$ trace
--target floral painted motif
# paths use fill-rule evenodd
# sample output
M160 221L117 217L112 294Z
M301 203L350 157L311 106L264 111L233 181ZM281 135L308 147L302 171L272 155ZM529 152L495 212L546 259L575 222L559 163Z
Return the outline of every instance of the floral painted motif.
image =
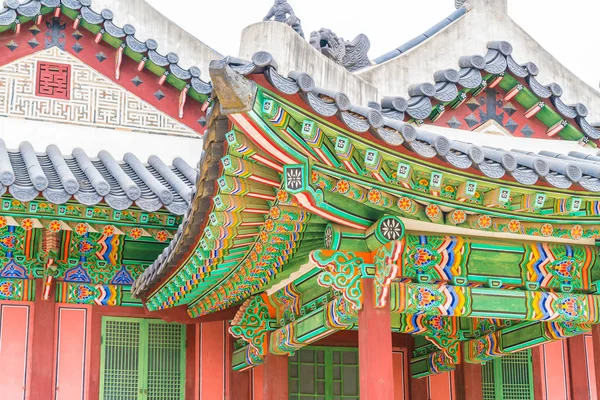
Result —
M88 225L85 223L80 223L76 226L75 231L76 233L81 236L86 235L84 234L88 233Z
M437 219L441 216L442 212L439 206L438 206L434 204L431 204L426 207L426 213L427 217L433 220Z
M48 228L50 231L55 233L60 231L61 229L61 224L59 221L55 220L54 220L49 223Z
M381 202L382 196L380 191L375 189L368 191L368 199L371 203L375 204L379 204Z
M412 200L406 197L403 197L398 200L398 206L401 210L406 212L410 211L413 205L413 204Z
M6 217L2 216L0 216L0 229L1 229L5 228L8 224Z
M516 220L511 220L508 224L508 228L509 232L514 233L520 233L521 231L521 225L520 221Z
M465 222L467 218L466 213L462 210L456 210L452 212L450 216L453 223L457 224L461 224Z
M482 229L488 229L490 228L492 224L492 220L490 216L484 215L482 215L478 218L477 223L478 227Z
M269 213L270 217L276 220L280 218L281 212L279 208L278 207L274 207L270 209Z
M168 239L168 232L164 230L160 230L162 231L157 232L155 237L157 241L163 243L167 241Z
M583 236L583 229L581 225L577 225L573 226L570 232L571 237L576 240L578 240L582 238Z
M540 231L541 235L545 237L549 237L553 235L554 230L553 226L550 224L544 224L540 229Z
M337 182L335 190L336 191L339 193L344 194L348 192L350 187L349 182L345 180L342 179Z
M112 236L115 234L116 228L112 225L106 225L103 229L103 235L109 237L107 236Z
M24 218L21 223L21 227L26 231L30 231L33 229L34 225L33 220L29 218Z
M141 228L136 228L138 227L134 228L130 231L130 237L134 239L135 240L137 240L142 237L143 231Z
M272 219L268 219L265 223L265 230L269 232L271 232L274 230L275 226L275 224L273 220Z
M288 201L289 199L289 193L285 191L281 190L280 189L277 193L277 200L280 202L284 203Z

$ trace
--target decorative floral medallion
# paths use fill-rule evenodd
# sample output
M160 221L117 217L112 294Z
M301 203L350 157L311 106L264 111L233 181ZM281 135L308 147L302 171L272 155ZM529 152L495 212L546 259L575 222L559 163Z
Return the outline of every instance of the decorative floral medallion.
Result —
M134 239L135 240L137 240L142 237L143 231L141 228L135 227L137 228L133 228L130 232L130 237Z
M284 203L288 202L289 198L289 193L285 191L281 190L280 189L277 193L277 200L280 202Z
M49 223L48 228L50 232L54 232L55 233L61 231L61 224L59 221L55 220L54 220Z
M279 219L281 214L281 210L277 207L272 207L269 212L270 217L275 220Z
M349 182L343 179L337 182L335 189L335 191L342 194L346 194L349 191L350 187Z
M492 219L490 216L486 215L480 215L477 221L477 226L481 229L489 229L492 225Z
M552 225L547 223L546 222L540 229L541 236L548 237L552 236L554 229Z
M30 231L33 229L34 225L33 220L29 218L24 218L21 223L21 227L26 231Z
M434 204L431 204L426 207L426 216L432 220L436 220L441 216L442 212L439 206L438 206Z
M157 241L163 243L167 241L168 239L168 235L167 231L163 230L157 232L155 237Z
M106 225L103 229L103 235L109 237L109 236L113 236L115 234L116 228L112 225Z
M401 197L398 201L398 207L403 211L408 212L412 209L413 203L413 201L409 198L405 197Z
M372 203L377 205L380 204L381 200L382 200L382 196L380 191L375 189L373 189L368 192L368 200Z
M88 225L85 223L80 223L75 227L75 231L78 235L82 236L88 233Z
M576 225L574 226L573 226L570 232L572 239L578 240L582 238L583 236L584 231L581 225Z
M514 233L520 233L521 231L521 225L520 221L516 220L511 220L508 224L508 228L509 232Z
M465 211L461 210L454 210L451 214L450 216L451 220L454 224L461 224L465 222L467 218Z
M275 224L273 220L272 219L268 219L265 223L265 230L269 232L271 232L274 230L275 226Z
M391 241L400 239L404 233L404 228L401 222L397 219L393 217L389 217L382 220L380 227L381 233L385 239Z

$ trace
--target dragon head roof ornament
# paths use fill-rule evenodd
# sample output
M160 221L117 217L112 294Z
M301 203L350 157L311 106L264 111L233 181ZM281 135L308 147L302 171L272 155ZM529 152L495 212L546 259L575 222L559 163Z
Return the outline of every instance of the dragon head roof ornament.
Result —
M300 36L304 38L304 33L302 28L300 19L296 16L292 8L288 3L287 0L275 0L274 4L271 8L267 15L262 19L265 21L269 21L273 18L275 22L285 23L294 29Z
M362 34L358 35L353 41L346 41L342 38L337 36L334 32L329 29L322 28L318 31L311 33L310 40L310 44L324 55L344 67L351 72L353 72L371 65L371 62L368 57L368 52L370 48L370 42L366 35Z

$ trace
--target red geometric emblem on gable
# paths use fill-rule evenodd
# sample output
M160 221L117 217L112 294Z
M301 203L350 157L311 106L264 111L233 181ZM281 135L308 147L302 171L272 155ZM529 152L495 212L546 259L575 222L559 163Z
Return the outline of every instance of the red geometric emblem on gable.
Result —
M47 97L65 100L70 100L70 94L71 66L66 64L62 64L50 62L38 62L37 69L36 96Z

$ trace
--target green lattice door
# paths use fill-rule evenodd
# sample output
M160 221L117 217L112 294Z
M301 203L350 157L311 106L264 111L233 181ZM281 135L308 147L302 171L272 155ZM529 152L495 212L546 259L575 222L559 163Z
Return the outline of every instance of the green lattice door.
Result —
M502 357L489 362L483 366L483 400L534 400L533 376L531 350L526 350L521 352Z
M102 324L101 372L100 381L100 400L183 400L185 385L185 326L170 324L154 320L105 317Z
M307 347L300 350L293 356L289 358L289 400L359 400L359 386L358 353L357 349L353 348Z

